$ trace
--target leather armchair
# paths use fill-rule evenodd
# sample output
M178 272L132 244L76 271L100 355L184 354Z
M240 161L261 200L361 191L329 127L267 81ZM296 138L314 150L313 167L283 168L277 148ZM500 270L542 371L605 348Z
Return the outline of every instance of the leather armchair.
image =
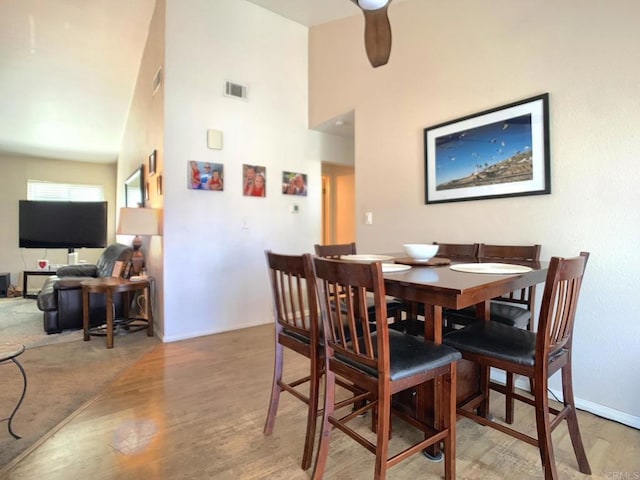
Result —
M110 277L116 261L129 262L132 256L132 248L126 245L115 243L106 248L95 265L80 264L60 267L57 271L55 276L49 277L37 297L37 307L44 312L43 324L46 334L59 333L63 330L72 329L81 329L83 321L82 289L80 283L89 278ZM90 321L92 327L103 323L106 315L105 306L105 299L103 295L95 295L91 298L90 307ZM121 316L123 311L122 301L119 294L114 297L115 316Z

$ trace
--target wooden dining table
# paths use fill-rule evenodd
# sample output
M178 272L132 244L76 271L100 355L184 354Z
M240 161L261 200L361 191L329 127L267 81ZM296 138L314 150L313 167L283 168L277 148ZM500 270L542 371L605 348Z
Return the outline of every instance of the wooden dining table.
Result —
M452 265L470 262L452 260L451 265L432 266L414 266L406 271L383 274L387 295L396 297L410 303L424 305L424 338L437 343L442 343L443 331L443 308L460 309L475 305L478 319L490 320L490 299L524 288L545 282L549 262L529 262L509 261L501 262L531 267L529 272L514 274L496 274L460 272L450 269ZM413 412L420 419L437 423L433 412L442 411L439 407L438 385L426 384L413 394L411 401ZM456 394L458 405L479 391L481 379L479 366L461 359L458 363ZM486 416L489 411L479 412ZM417 309L410 314L415 317ZM404 255L391 255L397 258Z

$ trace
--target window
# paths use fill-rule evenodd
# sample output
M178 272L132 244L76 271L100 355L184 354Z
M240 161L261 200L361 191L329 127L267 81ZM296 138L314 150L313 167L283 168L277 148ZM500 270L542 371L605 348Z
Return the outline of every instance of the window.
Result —
M97 201L104 201L104 185L92 185L72 184L48 182L39 180L28 180L27 185L28 189L27 194L27 200L62 201L76 201L80 202Z

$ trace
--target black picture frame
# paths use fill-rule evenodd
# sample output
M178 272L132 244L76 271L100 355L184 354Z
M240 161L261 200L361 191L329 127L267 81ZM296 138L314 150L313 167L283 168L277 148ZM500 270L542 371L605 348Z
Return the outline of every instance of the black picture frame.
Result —
M551 194L550 173L548 92L537 96L435 125L424 129L425 159L425 203L429 204L545 194Z
M154 151L149 155L149 162L148 166L149 172L149 176L151 176L155 175L156 171L156 150L152 150Z

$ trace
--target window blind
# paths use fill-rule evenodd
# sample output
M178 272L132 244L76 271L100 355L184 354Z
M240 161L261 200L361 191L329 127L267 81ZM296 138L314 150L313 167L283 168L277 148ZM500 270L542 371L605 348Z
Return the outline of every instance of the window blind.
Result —
M99 201L104 201L104 185L89 185L60 183L29 179L27 182L27 200L55 201L76 201L80 202Z

